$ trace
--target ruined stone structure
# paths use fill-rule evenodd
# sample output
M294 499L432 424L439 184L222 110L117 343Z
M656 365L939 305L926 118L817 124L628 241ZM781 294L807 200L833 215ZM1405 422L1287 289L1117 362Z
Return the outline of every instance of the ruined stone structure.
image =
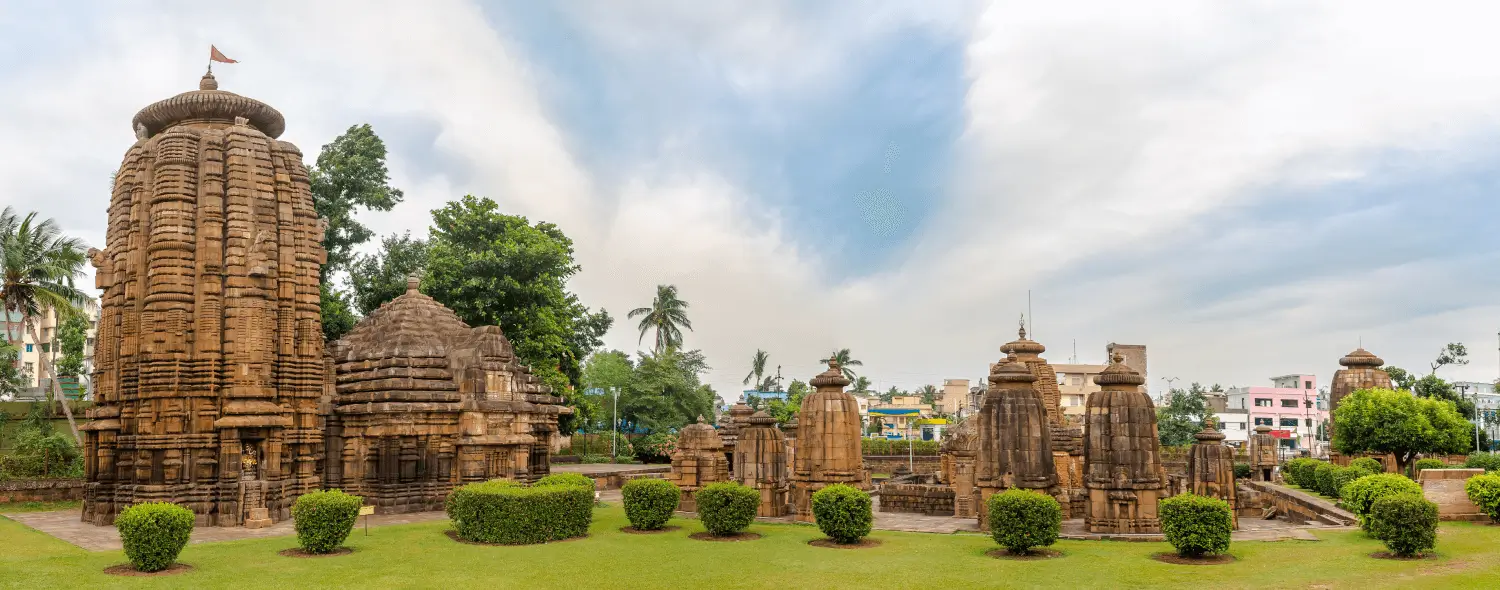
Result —
M1019 338L1002 346L1002 353L1012 354L1028 368L1035 378L1031 387L1041 395L1046 409L1046 426L1056 471L1057 489L1055 496L1062 505L1066 515L1073 518L1081 518L1084 510L1082 476L1084 460L1083 455L1083 429L1081 425L1069 422L1061 407L1062 395L1057 383L1057 375L1053 367L1039 355L1046 351L1045 346L1028 338L1023 321L1018 333ZM1143 355L1144 347L1135 347ZM991 365L991 373L995 371L996 365Z
M979 492L976 509L981 528L987 527L986 502L992 495L1013 488L1031 489L1054 495L1057 478L1052 454L1046 402L1034 386L1037 378L1015 352L1004 362L997 365L988 377L989 385L977 416L978 446L976 485Z
M978 501L976 491L976 465L979 449L979 439L976 424L979 420L971 418L962 421L940 448L940 461L939 482L950 487L953 491L953 516L963 518L976 518L978 514Z
M1051 439L1053 461L1057 476L1056 498L1062 506L1066 518L1084 518L1087 507L1087 492L1083 484L1085 460L1084 453L1084 429L1082 425L1065 424L1050 426L1049 431Z
M748 426L750 417L754 414L755 410L748 405L742 400L731 407L719 417L717 432L722 444L722 450L729 465L733 468L734 462L734 454L741 430Z
M1263 424L1256 427L1249 441L1249 462L1252 472L1252 478L1256 481L1264 481L1269 482L1274 480L1274 471L1278 463L1277 440L1270 434L1272 427Z
M330 347L336 384L326 419L325 486L361 495L382 514L442 510L445 497L456 485L499 478L530 482L548 474L551 442L558 434L558 417L572 411L518 361L508 339L497 326L470 328L453 312L419 291L417 278L409 278L406 293L381 306Z
M795 465L797 435L799 426L798 417L794 414L787 422L780 427L783 434L786 447L786 463L788 467L788 478Z
M137 136L115 177L104 250L90 252L102 298L94 378L96 407L89 411L84 446L87 483L82 520L109 525L121 509L139 502L167 500L193 510L198 525L261 527L288 518L294 497L323 485L317 467L323 451L317 411L325 380L319 304L319 269L326 256L321 244L323 229L315 211L301 152L292 144L276 140L286 127L282 114L260 101L219 90L212 74L206 74L197 89L144 107L131 122Z
M857 402L853 396L842 389L849 384L836 361L830 359L827 371L809 380L815 391L804 399L800 414L792 478L791 501L793 514L797 520L812 522L811 497L813 493L831 484L842 483L868 490L870 486L869 476L863 465L860 420Z
M699 490L713 483L729 481L729 460L724 457L722 440L715 428L699 416L697 423L688 425L680 431L676 450L672 454L671 472L667 479L677 485L682 493L678 510L692 512L697 510L695 494Z
M1168 480L1161 463L1155 409L1150 397L1140 389L1145 380L1140 374L1123 364L1124 357L1116 352L1110 365L1094 379L1102 389L1089 397L1086 410L1085 463L1084 485L1089 495L1085 524L1089 532L1121 534L1160 532L1157 502L1166 495Z
M760 492L762 501L756 515L767 517L785 516L788 510L789 466L787 462L787 451L785 438L775 424L775 419L761 411L747 418L747 424L740 429L731 471L733 479Z
M1224 500L1229 504L1233 526L1237 529L1237 495L1234 479L1234 449L1222 443L1226 436L1216 430L1210 420L1203 430L1194 435L1195 442L1189 450L1189 456L1187 464L1187 491L1201 496L1214 497Z

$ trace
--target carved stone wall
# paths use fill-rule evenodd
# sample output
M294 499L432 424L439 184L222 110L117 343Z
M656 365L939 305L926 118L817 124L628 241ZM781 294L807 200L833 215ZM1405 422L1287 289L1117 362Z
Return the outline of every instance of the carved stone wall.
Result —
M1032 388L1036 378L1028 367L1013 352L1005 362L998 364L988 378L989 384L978 415L978 454L975 485L979 491L977 511L981 529L988 526L986 504L991 495L1013 488L1031 489L1054 495L1057 481L1045 402L1040 393Z
M406 293L381 306L331 347L336 386L327 409L325 480L329 486L364 496L381 514L441 510L450 490L465 483L500 478L529 482L549 474L551 439L557 435L559 415L572 411L517 360L513 348L498 326L471 328L447 308L419 292L417 279L411 278Z
M696 512L696 492L712 483L730 481L729 460L723 455L723 444L720 436L712 425L707 424L700 415L698 423L685 426L679 434L677 447L672 456L671 471L668 479L679 487L681 494L679 511Z
M109 525L122 508L145 501L171 501L194 511L197 525L266 524L288 518L294 497L323 486L317 465L323 454L318 404L325 384L319 302L319 270L326 257L321 245L323 229L315 211L301 152L292 144L276 140L285 127L281 113L258 101L220 90L211 74L203 76L199 89L150 105L134 116L137 140L127 152L115 178L103 251L90 251L102 297L94 376L96 408L89 410L84 445L86 484L82 521Z
M760 492L761 500L757 515L767 517L785 516L788 510L789 468L786 458L787 453L785 437L775 425L775 419L763 412L757 412L745 420L747 424L740 429L731 472L733 479Z
M1083 483L1085 462L1084 451L1084 430L1082 426L1065 425L1050 427L1053 460L1057 475L1057 499L1062 506L1066 518L1084 518L1087 510L1087 492Z
M838 362L830 360L828 370L809 381L816 391L804 399L798 421L797 439L792 477L791 501L793 513L797 520L812 522L811 497L814 492L834 483L848 484L868 491L870 487L869 476L862 463L860 417L856 399L842 388L850 383L842 374Z
M1148 395L1139 389L1145 378L1123 363L1123 355L1113 355L1111 364L1094 379L1102 390L1090 395L1086 406L1085 461L1084 485L1089 495L1085 524L1089 532L1123 534L1160 532L1157 502L1167 494L1168 481L1160 459L1155 407Z
M1234 449L1222 443L1225 436L1210 425L1195 435L1195 442L1189 450L1186 476L1188 491L1201 496L1214 497L1224 500L1229 504L1233 526L1237 529L1237 496L1233 473Z

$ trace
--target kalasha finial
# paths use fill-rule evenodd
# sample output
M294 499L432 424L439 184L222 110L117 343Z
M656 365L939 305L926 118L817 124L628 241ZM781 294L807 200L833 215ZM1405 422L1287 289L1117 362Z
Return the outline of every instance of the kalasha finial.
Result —
M200 80L200 90L204 90L206 91L218 89L218 84L210 69Z
M1024 341L1027 337L1025 321L1025 314L1021 314L1019 322L1020 326L1018 331L1019 339Z
M701 414L700 413L697 417L697 423L700 424L706 424L705 419L705 417Z
M1123 364L1125 360L1123 354L1118 352L1114 352L1111 356L1111 360L1113 364Z
M412 274L407 277L407 293L415 293L419 292L420 280L420 276L415 273Z
M828 360L828 366L830 370L839 370L841 366L837 358L837 352L832 353Z

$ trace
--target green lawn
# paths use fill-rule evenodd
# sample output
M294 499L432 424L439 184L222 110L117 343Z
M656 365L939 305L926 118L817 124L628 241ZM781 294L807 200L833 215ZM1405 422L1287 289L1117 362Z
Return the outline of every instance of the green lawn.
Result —
M373 528L368 538L357 528L348 544L357 550L350 556L316 559L284 558L275 552L296 545L293 537L190 545L180 559L198 568L186 574L156 578L122 578L102 574L103 568L125 561L122 552L87 552L0 517L0 587L31 588L76 587L288 588L303 587L396 588L400 587L583 588L970 588L1269 588L1500 588L1500 526L1446 524L1441 528L1438 559L1416 562L1379 561L1366 556L1384 547L1358 532L1321 532L1322 541L1245 542L1231 547L1239 562L1222 566L1176 566L1150 560L1149 555L1169 549L1164 543L1059 542L1063 558L1031 562L999 561L983 555L995 545L984 536L877 532L881 548L851 550L810 547L805 542L822 536L810 526L756 524L750 528L765 537L751 542L713 543L688 539L687 534L703 530L696 520L674 520L683 530L648 537L617 532L626 523L620 507L597 509L591 538L537 546L498 547L462 545L445 537L446 522Z

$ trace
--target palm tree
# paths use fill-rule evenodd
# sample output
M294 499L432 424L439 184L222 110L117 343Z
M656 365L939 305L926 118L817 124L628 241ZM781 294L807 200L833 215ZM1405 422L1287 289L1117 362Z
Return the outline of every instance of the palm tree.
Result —
M924 404L931 404L935 402L938 391L934 386L929 384L921 387L916 393L920 394Z
M851 387L851 391L864 394L869 392L869 390L871 383L867 377L863 376L859 376L854 379Z
M763 350L757 349L752 361L752 367L751 371L743 380L742 384L747 385L751 384L753 380L758 390L764 382L763 377L768 360L769 355Z
M833 357L821 359L819 364L826 364L831 360L837 361L845 378L852 380L856 379L857 375L850 367L853 366L862 366L862 361L852 359L849 348L843 348L834 353Z
M35 342L41 343L36 324L49 310L57 313L59 320L72 313L89 300L85 293L74 286L75 278L80 277L86 258L81 240L64 236L54 220L47 219L37 223L35 211L20 219L11 207L6 207L0 216L0 300L5 312L21 314L25 328ZM42 373L50 382L54 399L60 399L75 441L82 447L76 423L55 375L47 354L38 356ZM13 343L19 339L7 331L6 338Z
M640 336L638 343L642 340L648 330L655 330L654 352L659 355L668 348L680 347L683 341L681 327L692 331L692 325L686 314L688 303L678 298L676 285L659 285L651 307L636 308L628 313L627 318L632 319L638 316L642 316L639 326Z

